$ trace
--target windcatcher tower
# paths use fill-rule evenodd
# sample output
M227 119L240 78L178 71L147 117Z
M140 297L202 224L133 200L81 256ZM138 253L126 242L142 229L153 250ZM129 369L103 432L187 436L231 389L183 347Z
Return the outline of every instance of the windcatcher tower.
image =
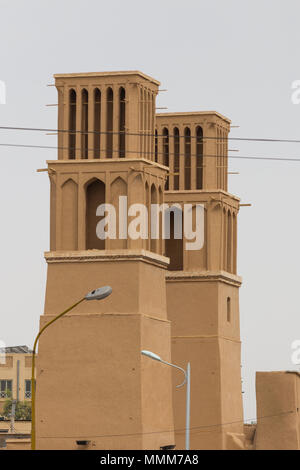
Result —
M92 449L154 449L174 443L172 407L171 371L157 363L141 356L141 349L151 349L170 361L170 326L166 313L165 271L169 260L164 257L161 238L156 240L127 238L125 233L118 239L100 240L96 235L96 227L101 217L96 215L96 208L103 203L110 203L116 208L117 232L124 221L118 209L120 196L128 196L128 205L141 202L149 207L151 203L163 202L163 192L167 169L155 160L154 151L155 101L159 82L139 72L98 73L55 75L55 82L59 96L58 113L58 161L47 161L51 185L51 236L50 251L45 255L48 266L45 312L41 319L41 326L89 291L101 285L112 285L113 294L104 301L83 303L48 329L40 339L37 369L37 449L77 449L76 440L87 440Z
M204 245L199 251L186 250L186 241L172 238L166 241L166 256L170 257L170 265L167 277L167 294L168 316L172 324L172 361L182 366L191 360L191 449L227 449L227 433L243 433L243 420L240 359L239 294L241 280L237 275L236 259L237 245L237 216L239 208L239 199L227 192L228 159L227 138L230 128L230 120L215 112L190 112L192 113L157 114L155 160L170 167L170 174L166 183L165 202L170 204L200 204L204 205ZM179 376L174 374L173 396L175 429L184 430L185 417L184 390L174 388ZM176 432L176 448L184 448L184 432Z

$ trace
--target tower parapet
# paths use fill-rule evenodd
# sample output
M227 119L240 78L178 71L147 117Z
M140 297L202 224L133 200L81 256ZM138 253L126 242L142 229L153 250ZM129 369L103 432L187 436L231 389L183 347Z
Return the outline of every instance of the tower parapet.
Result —
M74 74L55 74L55 82L58 92L58 117L59 137L59 147L58 158L66 160L71 159L145 158L151 160L154 154L155 104L160 82L138 71L125 71L121 72L84 73Z
M227 191L228 153L228 136L231 120L214 111L202 112L162 113L156 114L156 146L155 161L170 167L170 174L166 186L166 190L222 190Z

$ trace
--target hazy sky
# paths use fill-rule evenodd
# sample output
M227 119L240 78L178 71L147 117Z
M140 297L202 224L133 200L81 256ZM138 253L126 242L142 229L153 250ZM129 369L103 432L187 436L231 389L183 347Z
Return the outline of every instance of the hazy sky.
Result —
M231 137L300 139L300 105L291 104L291 83L300 78L300 30L299 26L300 4L298 0L281 1L275 0L153 0L149 2L141 0L62 0L0 0L0 79L6 82L8 103L0 106L0 126L45 127L55 128L57 108L44 105L57 102L56 89L45 85L53 82L53 73L138 69L160 80L168 92L160 94L158 106L167 106L169 111L216 110L226 115L240 128L232 129ZM241 208L239 219L238 271L243 278L240 299L240 306L245 408L245 419L255 417L255 370L297 369L291 362L291 342L300 338L299 306L300 278L300 231L299 190L300 162L287 162L244 160L230 158L230 169L241 174L229 176L229 191L241 197L243 203L252 203L252 207ZM0 337L7 345L26 344L31 346L43 308L46 268L42 253L49 248L49 186L47 173L36 173L36 169L45 167L45 159L56 159L56 150L0 147L1 254ZM228 148L241 150L230 154L235 157L248 155L265 156L300 157L300 144L232 142ZM7 131L0 130L0 143L56 145L56 138L42 133Z

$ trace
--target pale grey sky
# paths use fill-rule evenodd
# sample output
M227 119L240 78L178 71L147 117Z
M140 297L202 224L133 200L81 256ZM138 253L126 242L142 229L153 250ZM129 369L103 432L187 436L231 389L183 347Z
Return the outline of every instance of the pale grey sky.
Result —
M138 69L160 80L168 92L160 95L158 106L167 106L169 111L216 110L228 116L239 129L232 129L231 137L300 138L300 106L291 103L291 83L300 78L300 31L299 26L300 4L298 0L184 0L153 0L149 2L141 0L26 0L0 0L0 80L5 81L7 89L7 105L0 105L0 126L56 127L56 109L44 105L57 102L56 89L47 87L54 73ZM300 338L299 305L300 256L299 189L300 162L283 162L230 159L230 169L241 173L229 177L229 191L241 197L243 203L253 203L252 207L241 208L239 222L238 270L244 281L240 298L241 334L242 340L245 419L255 417L255 370L297 369L291 362L291 342ZM23 344L31 345L43 308L46 268L42 253L49 247L49 187L47 174L37 174L35 169L45 167L45 159L56 159L56 150L9 148L0 146L1 250L0 338L8 345ZM300 144L231 142L229 147L241 149L231 155L300 156ZM56 145L56 138L38 133L0 130L0 143Z

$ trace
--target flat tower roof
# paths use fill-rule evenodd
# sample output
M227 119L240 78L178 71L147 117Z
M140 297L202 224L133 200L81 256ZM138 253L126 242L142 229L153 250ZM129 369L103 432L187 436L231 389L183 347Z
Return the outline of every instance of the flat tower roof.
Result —
M159 117L167 116L170 117L175 116L173 117L180 116L188 116L207 115L213 115L217 116L222 119L228 122L229 123L231 123L231 120L225 116L220 113L216 111L193 111L191 112L178 112L168 113L170 112L164 113L156 113L156 116Z
M118 76L139 76L159 86L160 82L149 76L139 71L135 70L136 71L115 71L99 72L77 73L66 73L54 74L54 78L74 78L91 77L95 77Z

